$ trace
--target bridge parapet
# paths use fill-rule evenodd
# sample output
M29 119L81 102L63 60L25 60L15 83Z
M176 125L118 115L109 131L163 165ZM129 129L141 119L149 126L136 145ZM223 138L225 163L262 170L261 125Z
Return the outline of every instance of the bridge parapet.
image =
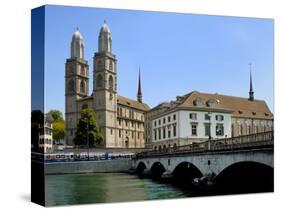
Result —
M161 151L157 150L147 151L136 154L136 159L159 156L170 155L184 154L193 153L191 154L198 153L216 152L221 151L229 151L256 148L267 148L273 146L274 142L274 131L269 131L265 132L247 135L228 138L214 140L210 140L200 143L193 144L182 146L175 148L170 148Z

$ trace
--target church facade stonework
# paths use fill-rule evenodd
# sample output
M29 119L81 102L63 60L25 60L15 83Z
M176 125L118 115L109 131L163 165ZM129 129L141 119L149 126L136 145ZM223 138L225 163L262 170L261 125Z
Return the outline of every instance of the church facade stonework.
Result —
M102 132L103 138L102 147L117 148L141 148L145 147L144 113L149 110L149 106L142 102L141 82L139 77L139 83L137 95L137 100L133 100L125 97L119 96L117 92L117 61L116 57L112 52L112 41L110 29L105 22L101 27L98 39L98 51L94 54L93 61L93 92L89 96L89 66L87 61L84 57L84 41L81 33L77 30L73 35L71 45L71 54L70 58L66 60L65 69L65 108L66 130L66 141L67 145L74 145L73 141L81 111L86 108L91 108L95 111L97 120Z

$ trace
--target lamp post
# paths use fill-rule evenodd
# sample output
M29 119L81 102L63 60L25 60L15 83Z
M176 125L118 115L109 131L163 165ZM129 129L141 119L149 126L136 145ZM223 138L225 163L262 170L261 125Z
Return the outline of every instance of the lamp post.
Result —
M89 147L90 149L89 144L89 125L87 121L87 139L88 153L88 162L90 160L89 153Z
M209 133L208 146L208 150L211 150L211 112L208 112L209 122Z

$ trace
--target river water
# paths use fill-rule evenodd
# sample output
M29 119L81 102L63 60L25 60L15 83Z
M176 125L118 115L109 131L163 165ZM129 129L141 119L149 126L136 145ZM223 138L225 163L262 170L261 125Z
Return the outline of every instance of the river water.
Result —
M173 198L179 198L191 196L191 192L185 191L171 185L157 182L150 179L142 179L135 175L131 175L124 173L91 173L87 174L74 174L52 175L46 175L45 179L46 185L46 206L76 204L97 203L120 202L132 201L151 200Z

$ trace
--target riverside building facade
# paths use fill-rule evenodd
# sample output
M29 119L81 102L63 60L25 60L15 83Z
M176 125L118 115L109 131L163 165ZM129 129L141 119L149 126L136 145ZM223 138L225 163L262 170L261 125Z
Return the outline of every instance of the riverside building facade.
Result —
M249 98L245 98L216 94L201 93L196 91L194 91L183 96L178 96L176 100L174 101L163 103L150 110L146 115L151 121L151 129L148 129L147 134L149 134L147 143L149 147L155 150L160 150L190 144L201 142L211 139L219 139L251 134L273 130L273 115L269 109L265 101L261 100L255 100L251 85Z

